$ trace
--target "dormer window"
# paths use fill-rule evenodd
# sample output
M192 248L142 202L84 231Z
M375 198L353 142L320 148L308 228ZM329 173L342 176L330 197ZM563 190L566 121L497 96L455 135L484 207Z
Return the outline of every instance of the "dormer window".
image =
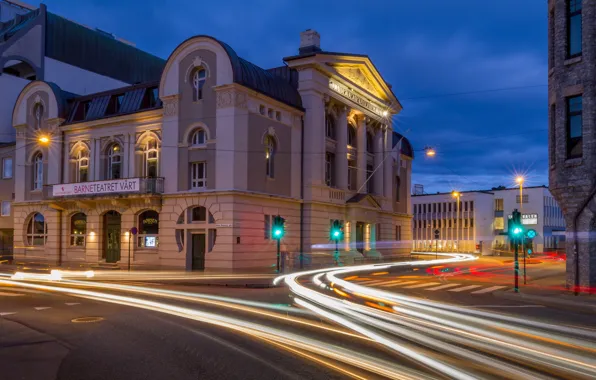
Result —
M91 100L86 100L88 101L80 101L78 105L75 113L72 119L72 121L85 121L90 110Z
M203 99L203 87L205 83L206 79L206 73L205 69L201 68L196 68L193 72L191 79L192 86L193 90L193 101L197 101Z
M106 110L106 115L112 115L121 112L121 108L123 103L124 98L124 94L120 94L116 95L113 95L110 99L110 101Z

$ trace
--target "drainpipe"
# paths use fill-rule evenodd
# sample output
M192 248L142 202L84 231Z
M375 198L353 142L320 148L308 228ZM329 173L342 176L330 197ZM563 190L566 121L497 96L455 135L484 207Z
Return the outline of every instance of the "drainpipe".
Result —
M579 218L581 214L596 194L596 183L592 189L590 194L583 203L579 210L575 214L573 222L574 240L575 270L575 278L574 295L579 295L580 281L579 251L578 246L579 243L578 238L577 227Z
M300 254L299 252L300 268L302 271L303 267L303 253L304 245L303 247L304 225L304 115L301 118L301 159L300 190L300 196L301 200L300 207L300 241L299 246Z

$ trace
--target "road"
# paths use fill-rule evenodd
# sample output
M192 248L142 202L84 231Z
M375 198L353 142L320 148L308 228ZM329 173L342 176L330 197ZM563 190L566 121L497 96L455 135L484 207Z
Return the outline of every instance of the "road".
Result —
M566 378L574 379L591 378L596 374L594 359L596 337L592 316L494 297L497 285L489 283L459 283L436 276L422 276L428 268L446 263L423 262L361 267L357 272L348 268L333 268L313 273L295 274L279 279L286 287L263 289L242 289L175 285L166 282L94 281L83 279L0 281L0 368L7 369L12 378L33 379L142 379L356 378ZM471 268L465 257L447 257L442 259L458 262L464 268ZM86 323L75 323L81 317L101 317Z

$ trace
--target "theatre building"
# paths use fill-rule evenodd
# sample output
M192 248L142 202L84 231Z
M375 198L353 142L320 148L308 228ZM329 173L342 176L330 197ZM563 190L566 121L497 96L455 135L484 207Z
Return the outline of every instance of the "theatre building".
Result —
M14 106L12 122L17 138L15 150L14 251L15 261L43 261L67 265L72 263L127 265L130 256L132 266L213 269L272 268L276 260L276 244L271 235L272 216L280 215L286 219L286 233L281 243L282 251L293 253L304 252L307 257L334 252L329 240L330 221L338 219L345 223L345 240L340 246L340 256L346 264L356 258L409 253L411 246L410 178L413 149L407 140L393 131L391 119L402 107L368 56L322 51L317 32L309 30L302 33L299 54L284 58L284 66L265 70L238 56L230 46L210 36L196 36L181 43L168 57L159 80L82 96L65 91L55 84L37 80L25 85Z

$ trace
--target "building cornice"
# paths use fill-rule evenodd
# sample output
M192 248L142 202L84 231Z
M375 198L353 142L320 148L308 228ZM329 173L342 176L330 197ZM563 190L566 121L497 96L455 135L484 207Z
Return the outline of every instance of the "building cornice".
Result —
M104 127L122 124L143 122L144 123L150 121L159 123L162 121L163 111L161 108L148 111L139 112L118 116L99 119L91 121L65 125L61 126L59 130L66 131L72 131L83 130L98 127Z

